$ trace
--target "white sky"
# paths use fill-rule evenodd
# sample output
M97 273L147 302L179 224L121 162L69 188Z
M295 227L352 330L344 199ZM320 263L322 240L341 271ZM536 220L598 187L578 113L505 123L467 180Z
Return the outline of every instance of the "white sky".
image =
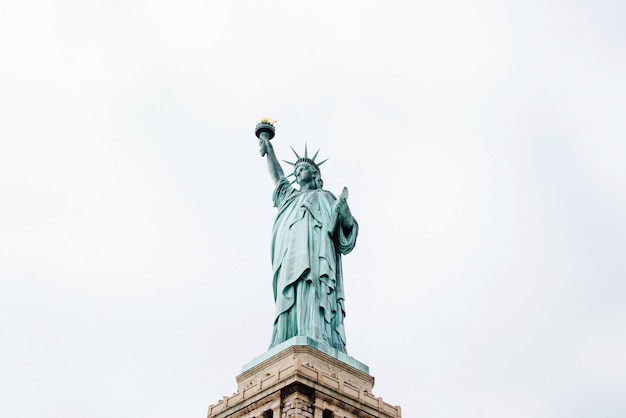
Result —
M290 145L301 151L305 141L329 161L321 168L326 188L336 193L349 186L351 207L362 228L355 251L344 258L349 354L370 366L377 397L402 406L404 417L550 418L625 417L626 413L626 5L623 1L439 1L435 2L154 1L4 2L0 7L0 371L0 417L203 418L209 404L233 393L241 366L266 351L271 335L273 310L269 250L274 211L271 202L272 185L252 130L264 115L279 119L274 145L280 158L291 159Z

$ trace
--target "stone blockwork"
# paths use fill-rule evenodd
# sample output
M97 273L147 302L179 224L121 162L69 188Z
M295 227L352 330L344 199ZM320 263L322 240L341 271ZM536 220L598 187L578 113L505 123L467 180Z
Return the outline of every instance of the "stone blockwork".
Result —
M294 418L299 417L310 418L314 418L314 405L309 397L300 393L296 392L284 397L281 414L281 418Z
M394 406L373 395L371 391L374 383L373 377L311 347L305 346L292 346L243 373L237 377L238 391L230 397L225 397L216 404L209 407L208 418L401 418L401 410L399 406Z

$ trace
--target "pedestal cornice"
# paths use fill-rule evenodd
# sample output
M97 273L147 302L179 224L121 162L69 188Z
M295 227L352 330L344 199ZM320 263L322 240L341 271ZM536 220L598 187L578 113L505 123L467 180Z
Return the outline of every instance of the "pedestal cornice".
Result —
M262 356L244 366L244 372L237 376L238 391L232 396L223 398L218 404L209 406L209 418L269 416L264 414L269 410L279 412L285 407L285 397L295 392L306 393L313 411L335 410L351 414L345 416L364 417L397 418L401 417L400 407L389 404L372 394L374 378L367 373L309 345L289 344L281 350L266 358ZM272 415L277 418L281 415ZM317 414L311 417L317 418Z

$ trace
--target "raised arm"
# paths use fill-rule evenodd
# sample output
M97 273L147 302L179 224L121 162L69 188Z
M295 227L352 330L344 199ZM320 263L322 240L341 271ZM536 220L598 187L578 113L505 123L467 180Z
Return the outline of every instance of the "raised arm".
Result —
M282 168L280 164L275 155L272 144L267 138L261 137L259 141L260 149L260 153L262 157L267 156L268 171L275 185L277 185L280 179L285 176Z

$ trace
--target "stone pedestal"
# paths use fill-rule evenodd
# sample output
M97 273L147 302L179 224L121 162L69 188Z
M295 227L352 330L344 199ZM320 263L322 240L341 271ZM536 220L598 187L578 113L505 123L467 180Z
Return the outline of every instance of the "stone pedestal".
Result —
M296 337L276 347L244 366L244 371L237 378L238 390L233 396L224 398L216 404L209 406L208 418L401 418L400 407L390 405L372 394L374 379L369 373L368 367L343 353L305 337Z

